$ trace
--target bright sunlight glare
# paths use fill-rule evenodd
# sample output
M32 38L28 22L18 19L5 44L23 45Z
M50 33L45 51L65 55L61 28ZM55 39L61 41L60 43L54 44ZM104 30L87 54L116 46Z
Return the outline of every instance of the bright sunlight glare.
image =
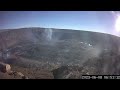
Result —
M120 16L118 16L116 22L115 26L116 30L116 31L120 32Z

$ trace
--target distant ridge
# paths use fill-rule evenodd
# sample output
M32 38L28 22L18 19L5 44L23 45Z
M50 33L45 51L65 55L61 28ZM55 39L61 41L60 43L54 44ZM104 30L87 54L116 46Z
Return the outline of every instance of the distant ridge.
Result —
M120 37L120 36L111 34L110 33L100 32L95 31L97 32L94 31L86 30L71 29L67 29L61 28L50 28L51 29L56 30L54 29L61 30L68 30L77 31L81 31L85 32L83 31L88 32L98 33L105 34L115 36ZM0 33L1 32L12 30L16 30L27 29L49 29L49 28L43 27L23 27L19 28L15 28L11 29L13 28L9 29L0 29Z

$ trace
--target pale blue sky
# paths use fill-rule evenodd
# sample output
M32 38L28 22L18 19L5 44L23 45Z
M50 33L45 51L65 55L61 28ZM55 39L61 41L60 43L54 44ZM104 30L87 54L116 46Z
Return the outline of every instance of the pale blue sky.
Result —
M115 20L113 16L110 12L111 11L0 11L0 29L14 28L31 27L38 27L55 28L72 29L83 30L99 32L104 32L113 34L113 33L115 30L114 26L115 22Z

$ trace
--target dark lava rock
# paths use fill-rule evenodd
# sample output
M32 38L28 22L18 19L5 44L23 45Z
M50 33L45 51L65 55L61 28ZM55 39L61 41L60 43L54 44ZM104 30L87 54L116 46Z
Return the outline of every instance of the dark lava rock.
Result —
M59 68L52 71L55 79L80 79L81 75L81 72L82 68L77 66L63 66Z

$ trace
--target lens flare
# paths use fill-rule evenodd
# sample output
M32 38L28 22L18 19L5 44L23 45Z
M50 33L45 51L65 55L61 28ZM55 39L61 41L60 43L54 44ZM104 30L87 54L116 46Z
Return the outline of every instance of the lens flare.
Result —
M115 19L115 30L118 32L120 32L120 11L111 11L112 14Z
M116 31L120 32L120 16L118 16L116 20L115 26L116 30Z

